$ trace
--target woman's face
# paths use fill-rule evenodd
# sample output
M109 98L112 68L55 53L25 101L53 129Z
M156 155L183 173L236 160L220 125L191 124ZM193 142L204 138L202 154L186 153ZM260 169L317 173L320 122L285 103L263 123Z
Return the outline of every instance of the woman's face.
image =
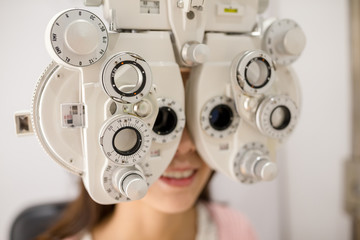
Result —
M149 189L145 197L141 200L160 211L170 213L176 213L186 211L192 207L206 184L212 172L205 162L201 159L196 150L194 143L190 137L187 129L185 128L179 145L176 153L171 163L163 174Z
M200 157L197 152L193 141L192 140L186 127L184 128L181 140L175 155L171 163L163 174L149 189L146 195L141 201L150 205L160 211L170 213L175 213L182 212L191 208L194 204L207 182L210 176L212 171L204 161ZM186 80L188 73L182 71L183 79Z

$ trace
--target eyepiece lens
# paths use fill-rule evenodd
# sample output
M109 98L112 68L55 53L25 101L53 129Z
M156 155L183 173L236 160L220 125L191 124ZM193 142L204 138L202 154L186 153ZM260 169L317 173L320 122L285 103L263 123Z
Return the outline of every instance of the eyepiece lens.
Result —
M176 128L178 120L175 112L172 108L166 107L160 107L159 110L153 129L153 131L159 135L165 135L169 134Z
M255 88L260 88L266 85L266 84L271 73L269 71L269 65L267 61L262 58L256 58L254 59L248 63L246 73L246 80L250 86L251 86Z
M228 105L222 104L215 106L211 111L209 117L210 125L216 130L221 131L226 129L231 125L233 117L233 113L231 109Z
M130 94L135 92L139 89L142 84L143 80L142 75L136 67L135 67L131 64L122 64L116 71L114 75L114 83L116 87L119 91L123 93Z
M140 148L142 140L141 135L135 128L129 127L125 127L120 129L114 134L113 140L113 144L115 151L121 155L128 156L133 154L137 152Z
M287 107L283 106L277 106L272 112L270 118L271 124L275 130L282 130L286 128L289 124L291 120L291 113L289 109Z

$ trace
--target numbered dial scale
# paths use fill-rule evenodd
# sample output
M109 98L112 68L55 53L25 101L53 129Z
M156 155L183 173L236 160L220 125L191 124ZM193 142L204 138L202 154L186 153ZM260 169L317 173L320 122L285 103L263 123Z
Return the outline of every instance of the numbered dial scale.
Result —
M88 11L81 9L70 9L72 10L67 10L57 15L50 21L46 34L46 45L51 56L60 64L64 63L76 67L84 67L96 63L106 52L108 45L108 32L103 22L94 14Z
M267 30L264 37L263 42L264 49L269 53L271 57L277 64L284 65L288 65L294 62L300 55L305 48L306 40L305 35L303 31L300 27L295 21L288 19L281 19L283 20L278 20L271 24Z
M150 68L146 61L139 56L133 53L123 52L111 57L106 63L103 69L102 76L102 81L103 87L105 91L110 97L116 101L121 102L132 103L139 102L144 96L148 95L152 85L152 76Z
M264 181L269 181L275 178L277 174L277 169L276 164L270 161L269 156L269 152L267 148L262 143L256 142L251 142L246 144L239 150L234 159L233 166L233 170L236 178L240 181L246 183L252 183L263 180Z
M144 159L147 153L149 152L151 144L151 131L145 122L138 118L130 115L123 116L116 116L108 120L104 125L100 135L100 144L104 153L108 159L115 163L125 166L129 166L139 162Z
M254 95L261 94L267 91L271 86L275 80L275 73L273 64L271 59L264 51L260 50L250 50L252 51L247 51L241 54L233 60L232 68L233 80L235 80L237 85L239 86L243 93L253 96Z
M225 96L216 96L208 101L204 106L201 113L201 127L209 136L217 138L223 138L228 136L234 133L239 123L240 119L235 109L235 105L234 100Z
M153 128L153 141L160 143L165 143L170 142L177 138L182 132L184 128L185 124L185 113L181 105L175 101L171 99L167 98L160 98L157 100L159 108L159 112L155 124Z

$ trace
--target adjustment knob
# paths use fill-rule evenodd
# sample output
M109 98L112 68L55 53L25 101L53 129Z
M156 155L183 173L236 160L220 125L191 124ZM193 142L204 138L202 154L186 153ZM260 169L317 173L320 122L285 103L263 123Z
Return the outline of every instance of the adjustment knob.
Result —
M275 62L281 65L286 65L290 64L296 60L300 55L304 49L306 44L306 38L304 33L302 29L298 25L295 21L288 19L284 19L273 22L270 26L266 31L263 42L264 49L267 51Z
M255 149L248 151L244 154L241 169L243 174L247 176L255 179L259 181L270 181L274 179L276 177L277 173L277 168L275 163L271 162L269 158L260 151Z
M114 174L113 179L113 184L119 192L131 200L138 200L144 197L147 192L148 187L145 176L143 175L141 171L134 167L130 168L124 168L120 169Z
M143 118L148 116L150 115L152 111L152 107L151 103L150 103L146 100L142 100L139 102L135 103L133 109L136 115Z
M147 192L148 187L146 182L140 175L136 174L131 174L127 176L126 176L122 182L121 187L126 196L132 200L137 200L143 198Z
M76 67L85 67L94 64L104 56L108 46L108 33L104 24L101 19L91 12L81 9L71 9L62 12L55 16L53 18L48 24L45 36L45 41L47 49L53 59L58 63L64 65L68 65Z
M234 158L233 169L234 176L240 181L244 183L252 183L260 181L270 181L274 179L277 175L277 167L276 163L272 162L269 157L269 152L263 143L257 142L251 142L242 146L241 148Z
M263 160L263 159L256 163L254 171L256 177L264 181L270 181L274 179L277 175L277 168L276 164L267 160Z
M183 47L181 52L183 60L187 65L191 66L199 64L206 62L210 53L210 50L208 46L204 44L198 43L186 43Z

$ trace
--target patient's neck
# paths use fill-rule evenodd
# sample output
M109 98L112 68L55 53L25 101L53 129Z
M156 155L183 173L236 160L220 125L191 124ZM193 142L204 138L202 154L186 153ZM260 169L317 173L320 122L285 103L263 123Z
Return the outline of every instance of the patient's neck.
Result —
M158 210L148 205L140 200L126 203L120 203L116 205L114 213L93 231L93 240L99 240L103 239L116 240L128 239L135 240L139 239L156 240L170 240L191 239L195 239L196 233L196 210L194 206L188 210L178 213L166 213Z

